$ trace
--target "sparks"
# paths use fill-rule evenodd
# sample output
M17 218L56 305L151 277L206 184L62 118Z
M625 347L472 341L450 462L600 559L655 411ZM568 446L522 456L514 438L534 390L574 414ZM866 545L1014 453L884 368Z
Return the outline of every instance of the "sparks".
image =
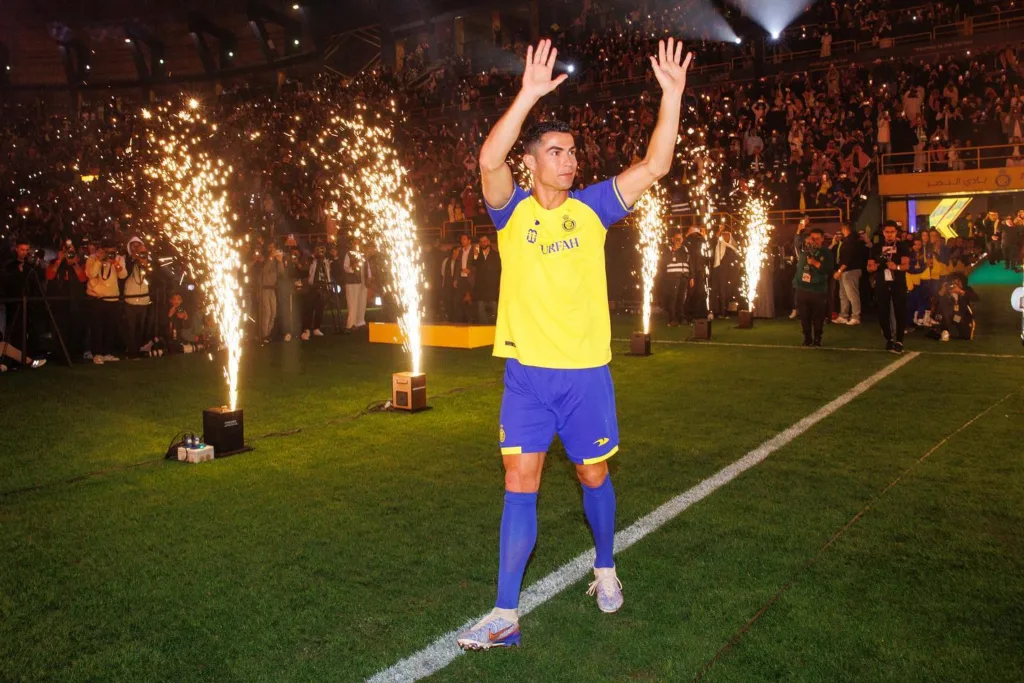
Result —
M666 226L664 218L667 205L666 192L659 184L655 184L649 191L644 193L637 203L634 219L638 234L637 248L641 255L642 319L644 334L650 333L650 326L654 281L657 274L661 247L665 242Z
M349 118L338 115L331 116L327 127L316 139L334 138L339 145L333 154L321 147L310 147L309 152L329 171L326 190L333 200L328 208L337 220L350 223L352 236L362 241L368 239L383 257L392 278L385 291L393 296L399 307L398 322L404 338L404 348L409 353L413 374L421 372L422 346L421 332L423 275L416 226L412 217L412 193L406 182L407 173L394 146L392 129L384 123L369 124L359 115Z
M229 409L237 410L239 369L242 350L245 298L240 280L244 272L240 254L241 240L234 238L226 187L231 167L203 152L192 150L192 144L200 135L204 124L191 116L187 110L174 115L153 117L154 126L146 131L147 138L157 155L144 172L154 182L153 199L155 223L182 257L190 273L204 295L207 314L211 316L227 353L224 375L228 385ZM195 99L186 104L192 110Z
M767 261L769 240L774 227L768 223L768 202L762 197L752 192L748 196L743 212L746 229L743 241L744 267L744 274L742 286L749 310L753 311L762 268Z

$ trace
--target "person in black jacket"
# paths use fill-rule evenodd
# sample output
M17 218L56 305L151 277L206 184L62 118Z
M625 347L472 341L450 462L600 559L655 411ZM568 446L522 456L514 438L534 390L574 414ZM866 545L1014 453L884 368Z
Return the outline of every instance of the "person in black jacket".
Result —
M857 325L861 323L861 315L862 311L860 295L860 281L863 270L865 258L863 241L857 233L853 231L849 223L845 221L842 225L842 238L838 246L837 255L837 269L833 276L839 285L840 303L839 315L835 322L851 325Z
M488 235L480 236L479 241L474 250L473 261L473 268L475 272L475 279L473 287L473 298L477 306L477 323L483 325L494 325L496 320L501 271L501 263L500 254L492 247Z
M675 327L685 322L684 314L685 300L690 281L689 266L686 251L683 245L683 237L681 231L675 231L671 238L671 247L665 259L662 286L665 310L668 314L668 327Z
M896 353L902 353L905 329L907 298L907 287L906 274L910 266L910 251L905 241L899 239L897 224L891 220L884 223L883 238L872 249L868 262L868 270L875 278L875 288L880 326L887 343L887 350Z
M976 292L968 285L963 277L957 274L950 277L947 283L943 284L938 294L938 308L941 315L941 322L939 326L939 337L941 341L948 342L951 338L965 340L973 340L976 324L973 308L971 304L981 299Z
M707 300L708 296L707 270L709 265L709 260L705 249L706 241L699 228L694 227L690 229L684 241L684 247L686 251L689 268L689 285L684 306L684 316L690 319L707 318L708 314Z

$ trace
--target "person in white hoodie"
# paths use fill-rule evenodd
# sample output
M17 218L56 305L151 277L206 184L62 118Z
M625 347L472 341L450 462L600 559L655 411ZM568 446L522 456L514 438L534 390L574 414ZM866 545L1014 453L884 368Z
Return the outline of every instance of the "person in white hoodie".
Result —
M128 354L134 356L140 354L142 346L148 342L146 331L148 330L147 319L150 315L151 307L149 276L151 265L147 248L142 239L136 236L131 239L128 244L129 260L127 264L127 274L124 291L125 301L124 313L125 323L125 341Z
M113 353L121 315L120 292L119 281L127 278L128 273L122 256L118 255L116 247L112 240L104 239L99 250L86 261L87 292L91 322L91 348L95 365L120 360Z

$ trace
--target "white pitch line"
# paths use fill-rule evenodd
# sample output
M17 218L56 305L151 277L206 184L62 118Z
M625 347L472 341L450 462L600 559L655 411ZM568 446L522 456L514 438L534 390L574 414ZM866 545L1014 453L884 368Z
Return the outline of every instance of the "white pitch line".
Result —
M670 500L615 535L614 553L621 553L724 485L763 461L773 453L798 438L819 422L827 418L917 357L919 353L911 352L866 379L848 391L690 489ZM427 647L369 678L369 683L401 683L418 681L431 675L444 668L464 652L456 644L457 635L486 616L480 615L440 637ZM522 593L519 610L520 616L524 616L579 581L591 571L595 557L595 550L588 550L530 586Z
M831 351L836 352L857 352L892 353L882 348L844 347L823 346L811 350L805 347L797 345L773 344L762 344L738 342L728 342L705 340L684 340L654 339L651 343L656 344L706 346L720 346L767 349L778 349L799 350L803 352ZM932 351L916 351L915 353L927 355L988 358L999 359L1019 359L1024 360L1024 354L992 354L972 352ZM617 342L629 343L631 339L613 338L612 341Z

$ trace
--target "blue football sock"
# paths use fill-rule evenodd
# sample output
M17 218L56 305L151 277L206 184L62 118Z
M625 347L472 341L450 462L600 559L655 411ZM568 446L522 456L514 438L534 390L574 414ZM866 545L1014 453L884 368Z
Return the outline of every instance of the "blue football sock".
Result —
M518 609L520 590L527 562L533 550L537 537L537 493L519 493L506 491L501 525L497 607L501 609Z
M595 542L596 553L595 568L614 568L613 552L616 500L609 474L600 486L593 488L583 485L583 504L586 518L592 530Z

